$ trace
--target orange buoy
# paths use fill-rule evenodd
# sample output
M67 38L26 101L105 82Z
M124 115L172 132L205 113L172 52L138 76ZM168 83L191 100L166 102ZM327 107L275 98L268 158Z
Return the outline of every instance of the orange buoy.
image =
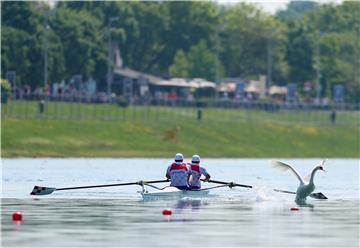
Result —
M162 212L163 215L172 215L172 210L170 209L164 209Z
M23 216L21 212L17 211L18 212L14 212L12 215L12 220L15 221L22 221L23 220Z
M293 207L289 210L294 211L299 211L300 209L296 207Z

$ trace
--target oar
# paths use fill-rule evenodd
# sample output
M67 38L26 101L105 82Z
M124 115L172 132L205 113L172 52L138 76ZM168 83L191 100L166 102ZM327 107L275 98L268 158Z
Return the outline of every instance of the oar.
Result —
M45 195L50 194L55 191L67 190L80 189L90 188L107 187L121 186L134 185L142 185L150 183L160 183L167 182L170 180L158 180L154 181L142 181L126 183L114 184L99 185L85 186L74 187L58 188L48 187L38 186L34 186L34 188L30 194L33 195Z
M311 193L309 196L316 199L328 199L323 193L319 192L317 193ZM274 191L284 193L292 194L296 194L296 192L289 191L276 189L273 189Z
M234 182L226 182L211 180L206 181L210 183L215 183L220 184L227 185L231 188L236 186L241 187L250 188L254 188L250 185L238 184ZM204 181L203 179L202 181Z
M211 180L207 181L210 183L214 183L227 185L231 188L236 186L240 187L253 188L253 186L249 185L239 184L232 182L226 182L220 181ZM325 195L320 192L318 193L313 193L309 195L311 197L317 199L328 199ZM274 191L284 193L292 194L296 194L296 192L289 191L276 189L273 189ZM202 181L206 181L204 180L202 179Z

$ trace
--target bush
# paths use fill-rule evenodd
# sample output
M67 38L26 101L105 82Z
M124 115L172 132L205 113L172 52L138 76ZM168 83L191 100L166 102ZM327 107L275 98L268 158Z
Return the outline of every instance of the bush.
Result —
M129 103L127 99L123 97L119 96L121 97L117 97L116 101L117 103L120 107L124 107L125 108L129 106Z
M4 79L1 79L1 102L2 104L6 104L8 100L8 96L10 95L11 90L11 86L8 80Z

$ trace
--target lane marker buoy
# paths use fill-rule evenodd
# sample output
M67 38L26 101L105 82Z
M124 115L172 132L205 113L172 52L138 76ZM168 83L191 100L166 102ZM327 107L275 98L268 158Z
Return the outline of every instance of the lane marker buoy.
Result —
M164 209L162 212L163 215L172 215L172 210L170 209Z
M13 213L12 216L12 220L15 221L22 221L23 220L23 216L21 212L17 211Z

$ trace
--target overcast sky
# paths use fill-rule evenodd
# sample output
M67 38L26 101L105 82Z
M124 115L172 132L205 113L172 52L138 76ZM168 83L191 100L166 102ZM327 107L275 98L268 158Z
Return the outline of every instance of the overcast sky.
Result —
M277 10L281 9L285 9L289 1L287 0L280 0L276 1L272 0L263 0L259 1L253 0L249 0L244 2L248 2L255 3L260 6L266 11L272 13L270 14L275 14Z
M271 13L275 13L279 8L285 8L287 3L290 2L287 0L214 0L220 3L233 4L239 2L248 2L257 3L262 6L263 6L264 10L265 10ZM55 0L42 0L48 2L50 6L54 6L54 3L57 1Z
M272 13L270 14L275 14L277 10L281 9L285 9L289 1L285 0L281 1L248 1L251 2L255 2L259 5L266 11Z
M220 3L232 4L240 2L244 2L255 3L262 7L265 11L271 13L271 14L275 14L277 10L285 9L290 0L215 0ZM315 0L315 2L322 3L340 3L343 1L341 0Z
M290 0L214 0L220 3L228 4L232 4L240 2L244 2L255 3L262 7L264 10L272 14L275 14L277 10L281 9L285 9ZM316 2L321 3L329 3L331 2L340 3L343 1L341 0L315 0ZM56 1L57 0L42 0L48 2L52 7Z
M272 14L276 13L277 10L281 9L285 9L287 4L290 1L288 0L214 0L216 1L223 4L234 4L239 2L243 2L254 3L262 7L265 11L270 13Z

